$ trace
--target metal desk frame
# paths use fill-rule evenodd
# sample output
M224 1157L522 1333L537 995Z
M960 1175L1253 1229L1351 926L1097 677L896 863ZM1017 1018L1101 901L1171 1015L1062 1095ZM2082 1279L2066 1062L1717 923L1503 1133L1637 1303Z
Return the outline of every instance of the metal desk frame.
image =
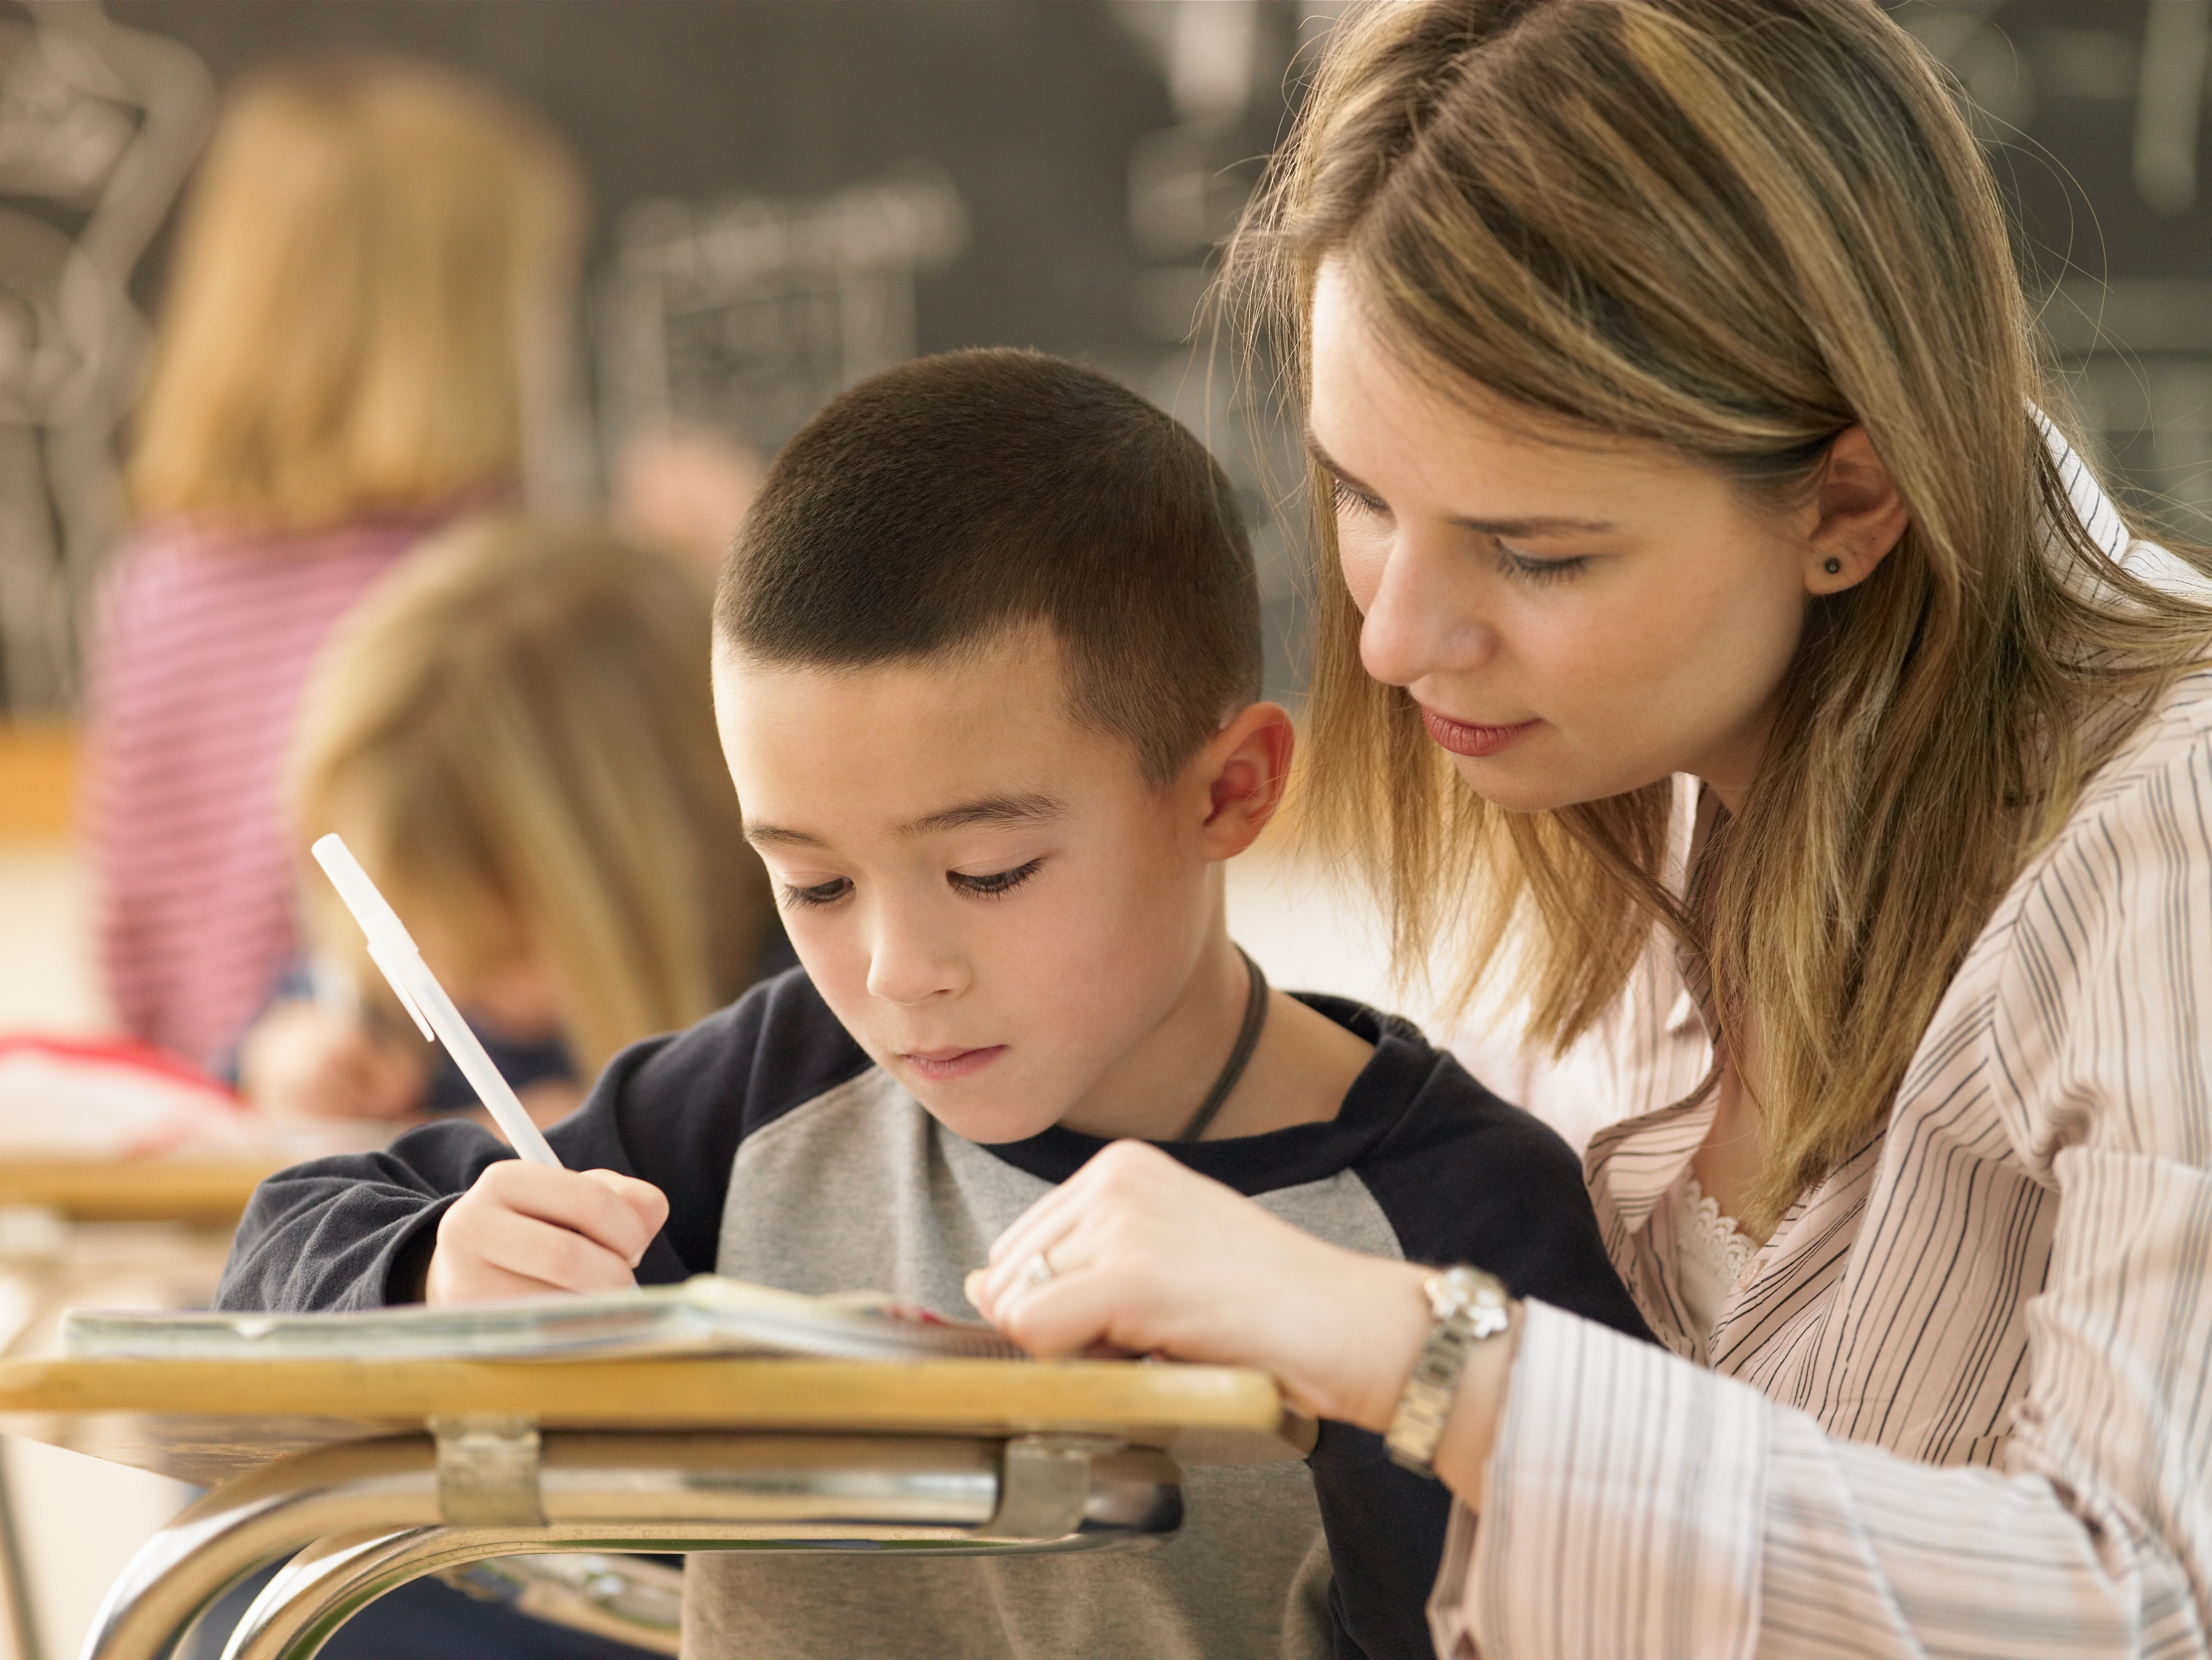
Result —
M945 1361L891 1364L750 1359L478 1363L32 1361L0 1363L0 1428L212 1485L212 1490L149 1541L108 1592L81 1660L158 1660L223 1591L272 1562L285 1562L234 1631L223 1660L310 1660L348 1617L398 1584L491 1558L568 1552L880 1549L968 1554L1139 1548L1173 1535L1182 1522L1180 1458L1238 1463L1298 1457L1311 1427L1287 1414L1270 1379L1228 1369L1090 1362Z

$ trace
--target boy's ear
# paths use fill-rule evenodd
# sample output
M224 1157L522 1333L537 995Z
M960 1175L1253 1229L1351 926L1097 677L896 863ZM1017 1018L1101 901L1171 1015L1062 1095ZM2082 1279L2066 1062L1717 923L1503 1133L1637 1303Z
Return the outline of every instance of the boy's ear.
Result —
M1247 707L1230 721L1200 752L1201 774L1208 790L1208 814L1203 824L1206 854L1211 860L1225 860L1243 852L1255 841L1279 806L1288 779L1295 741L1291 717L1281 705L1262 701Z

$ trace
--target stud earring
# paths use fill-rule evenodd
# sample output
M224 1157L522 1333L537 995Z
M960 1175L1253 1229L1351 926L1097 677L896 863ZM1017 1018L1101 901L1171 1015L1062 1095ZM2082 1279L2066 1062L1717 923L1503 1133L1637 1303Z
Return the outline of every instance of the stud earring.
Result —
M1840 561L1833 556L1825 560L1823 568L1826 574L1832 575L1840 574L1842 568Z

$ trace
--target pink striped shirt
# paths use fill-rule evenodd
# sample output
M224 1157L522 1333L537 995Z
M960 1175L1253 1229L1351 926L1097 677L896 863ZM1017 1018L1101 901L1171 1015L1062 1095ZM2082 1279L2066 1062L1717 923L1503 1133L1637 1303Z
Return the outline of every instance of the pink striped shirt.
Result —
M1612 1033L1613 1122L1591 1137L1585 1167L1613 1258L1670 1354L1531 1304L1480 1517L1458 1512L1431 1612L1440 1653L1496 1660L1569 1657L1982 1657L2010 1660L2212 1654L2212 668L2191 675L2092 781L2060 836L2018 877L1962 963L1903 1078L1889 1122L1791 1209L1705 1330L1685 1301L1674 1195L1711 1122L1711 1104L1681 1104L1712 1058L1705 1023L1670 952L1654 947ZM2204 592L2179 561L2126 535L2085 470L2063 454L2077 511L2093 534L2151 581ZM1686 855L1695 792L1681 790L1676 847Z
M343 529L297 540L239 541L168 526L141 530L120 549L103 582L94 618L87 704L92 759L86 816L100 886L100 951L107 988L119 1020L131 1033L204 1067L217 1062L239 1037L298 950L278 789L304 684L327 634L347 610L425 531L422 522Z

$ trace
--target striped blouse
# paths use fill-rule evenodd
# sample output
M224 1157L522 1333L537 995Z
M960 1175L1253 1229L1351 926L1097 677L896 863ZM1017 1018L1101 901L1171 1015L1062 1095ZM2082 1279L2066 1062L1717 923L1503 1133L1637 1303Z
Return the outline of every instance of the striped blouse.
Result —
M86 816L100 882L101 964L118 1020L132 1034L204 1067L216 1066L265 1002L298 951L278 789L304 683L332 625L424 531L422 523L348 529L285 542L242 543L172 529L140 532L118 553L102 582L91 642L88 712L92 757Z
M1683 1105L1712 1057L1705 1023L1669 952L1648 958L1609 1034L1610 1098L1625 1116L1589 1137L1585 1169L1614 1260L1667 1349L1656 1349L1532 1304L1488 1475L1486 1513L1456 1516L1430 1615L1443 1657L2087 1657L2212 1654L2212 670L2190 676L2092 781L2062 833L2014 882L1962 964L1911 1062L1887 1125L1790 1209L1705 1331L1683 1304L1674 1194L1711 1122L1711 1104ZM2077 509L2094 535L2152 580L2182 585L2184 569L2154 546L2128 544L2111 507L2068 455ZM1695 812L1686 780L1678 824Z

